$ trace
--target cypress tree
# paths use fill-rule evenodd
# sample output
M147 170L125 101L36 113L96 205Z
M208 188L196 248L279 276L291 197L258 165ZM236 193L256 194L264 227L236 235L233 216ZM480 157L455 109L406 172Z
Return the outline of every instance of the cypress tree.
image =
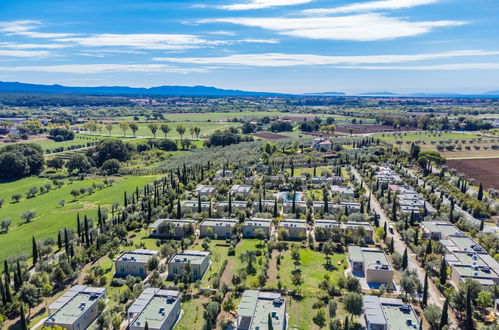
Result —
M259 203L258 205L260 214L262 211L262 196L260 193L259 198Z
M80 219L80 215L78 212L77 217L77 233L79 238L81 238L81 228ZM114 215L114 210L113 212L113 217Z
M98 205L97 215L98 219L98 221L99 227L102 223L102 216L101 209L100 205Z
M413 226L414 226L415 222L415 217L414 210L411 210L410 219L410 225Z
M447 268L445 260L445 258L442 258L441 260L439 278L441 286L446 284L447 276Z
M471 286L468 286L467 290L466 301L466 318L465 329L468 330L474 330L473 316L473 312L471 298Z
M387 223L385 220L383 228L384 230L383 237L384 241L386 241L387 235Z
M84 219L85 233L85 242L87 245L88 247L89 243L89 228L88 219L86 215L85 215Z
M292 209L291 213L295 213L296 211L296 194L295 189L293 189L292 194L293 194L292 197Z
M323 194L324 198L323 196L324 204L324 213L329 213L328 193L327 193L326 189L323 189Z
M479 190L478 189L477 199L480 201L482 201L483 197L483 187L482 183L480 183Z
M177 201L177 215L176 213L177 219L181 219L181 206L179 198Z
M394 239L393 237L390 241L389 250L389 251L392 255L394 252Z
M278 207L277 198L275 198L274 204L273 217L276 218L278 217Z
M273 326L271 314L269 312L268 317L268 330L273 330Z
M443 305L442 310L440 321L439 329L443 329L448 323L448 299L446 298Z
M25 316L23 306L24 305L20 304L20 312L19 310L20 316L20 329L23 330L28 330L28 327Z
M229 217L231 216L232 212L232 196L229 191L228 209L228 213Z
M36 264L38 260L38 250L36 241L33 235L32 240L32 249L33 265L37 265Z
M483 231L484 229L484 220L482 219L480 223L479 231Z
M344 325L344 330L349 330L349 327L348 316L345 316Z
M419 228L417 228L415 232L414 241L414 245L417 246L419 245Z
M6 283L9 283L11 279L10 276L10 274L8 262L6 258L4 261L4 272L6 280Z
M124 207L126 208L128 206L128 202L127 193L125 190L124 195Z
M64 244L66 253L68 253L69 247L69 238L67 228L64 228Z
M428 297L428 284L429 286L428 279L428 275L429 274L425 273L424 285L423 292L422 302L422 306L424 309L427 305Z
M401 266L403 270L406 270L408 266L408 254L407 247L406 247L403 254L402 260L402 264Z
M149 330L148 322L146 321L145 325L144 330Z
M62 242L61 233L59 229L58 233L57 240L58 249L61 250L62 248Z
M202 194L198 193L198 205L197 210L198 208L198 213L201 213L202 212L201 201L201 195Z
M209 202L208 216L211 218L212 214L212 208L211 199Z
M426 255L432 254L432 245L431 241L428 241L428 242L426 250Z
M371 200L372 192L370 192L369 195L367 205L367 211L369 212L371 208Z
M2 303L4 306L7 302L6 299L5 290L4 290L2 278L0 276L0 293L2 301Z
M10 285L6 277L5 280L5 293L6 301L7 303L11 303L13 302L11 293L10 289Z

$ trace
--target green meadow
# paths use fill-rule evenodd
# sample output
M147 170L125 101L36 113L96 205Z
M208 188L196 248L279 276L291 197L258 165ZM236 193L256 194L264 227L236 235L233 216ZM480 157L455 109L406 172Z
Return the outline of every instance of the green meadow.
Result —
M111 186L101 190L97 189L90 195L86 194L78 196L76 200L70 193L73 189L89 188L94 183L99 184L103 183L103 178L96 177L74 182L65 181L65 185L57 189L53 188L50 192L38 195L32 198L27 198L25 193L33 186L39 187L51 180L40 178L28 178L12 182L0 183L0 198L4 199L4 204L0 211L0 221L7 218L11 218L12 224L7 233L0 232L0 261L10 256L22 253L31 256L31 239L34 234L37 240L42 240L51 237L56 238L58 230L63 227L76 228L76 217L77 213L95 218L98 205L110 207L112 203L117 202L122 203L123 191L133 192L136 187L140 187L154 180L158 176L127 176L119 178L115 178L116 182ZM36 217L28 223L21 219L21 214L29 210L36 212ZM15 194L23 194L22 199L17 203L13 203L11 196ZM61 207L58 202L65 199L65 205Z

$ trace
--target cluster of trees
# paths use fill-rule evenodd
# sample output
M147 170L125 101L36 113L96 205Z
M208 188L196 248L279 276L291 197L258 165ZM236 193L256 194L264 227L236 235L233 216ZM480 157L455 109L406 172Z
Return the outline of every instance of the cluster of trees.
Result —
M43 169L45 161L44 162L43 151L39 145L30 143L22 144L8 145L0 150L0 179L16 179L39 174Z
M293 126L291 122L287 121L275 121L271 123L270 130L273 132L280 132L291 131L293 130Z
M205 143L205 146L210 147L222 146L223 147L242 142L246 142L253 141L253 138L250 136L242 136L237 128L232 127L224 130L218 130L213 133Z
M49 132L49 136L57 142L72 140L75 138L75 134L72 130L64 128L51 128Z

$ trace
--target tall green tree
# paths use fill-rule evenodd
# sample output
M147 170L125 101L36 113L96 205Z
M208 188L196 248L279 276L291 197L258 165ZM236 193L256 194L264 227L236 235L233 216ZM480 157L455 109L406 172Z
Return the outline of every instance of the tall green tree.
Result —
M38 261L38 249L36 241L34 235L32 238L32 251L33 265L37 265L36 264Z
M446 298L443 306L441 315L439 329L442 330L448 323L448 299Z
M408 266L408 253L407 246L404 251L404 255L403 253L401 268L404 270L406 270Z
M471 286L468 286L467 290L466 301L466 316L465 329L468 330L473 330L475 329L473 319L473 312L471 294Z
M428 273L425 273L424 286L423 291L422 302L422 306L424 309L427 305L428 297L428 288L429 285L428 280Z
M446 263L445 258L443 258L441 259L439 275L439 280L441 285L445 285L447 280L447 267Z
M480 201L484 200L483 199L483 187L482 183L480 183L479 190L478 189L477 199Z

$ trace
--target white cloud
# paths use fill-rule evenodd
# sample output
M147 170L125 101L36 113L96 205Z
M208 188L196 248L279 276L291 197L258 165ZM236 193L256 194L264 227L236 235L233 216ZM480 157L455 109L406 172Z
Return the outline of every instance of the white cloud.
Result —
M17 49L60 49L68 47L67 45L61 44L29 44L9 43L0 43L0 47L4 48Z
M156 61L161 61L177 63L204 65L229 65L240 66L273 67L306 66L331 65L348 64L354 65L361 64L383 64L411 62L459 57L490 56L499 55L499 51L464 50L453 51L437 53L394 55L377 55L355 56L329 56L306 54L291 54L273 53L233 55L222 57L203 57L175 58L169 57L155 58Z
M17 20L19 21L0 22L0 31L8 35L19 35L34 38L50 39L55 38L61 38L65 37L72 36L72 34L64 33L47 33L35 31L34 30L39 28L42 24L40 21L32 20Z
M399 70L422 71L435 71L440 70L444 71L463 70L499 70L499 63L458 63L454 64L444 64L434 65L412 66L337 66L334 68L353 69L376 70Z
M465 22L445 20L439 21L420 21L412 22L397 18L388 17L380 14L369 13L364 14L335 17L311 17L289 18L284 17L262 18L252 18L248 17L209 19L198 21L201 23L228 23L260 28L273 31L285 35L313 39L368 41L391 39L425 34L438 27L455 26L465 24Z
M36 51L16 50L0 50L0 56L10 57L29 58L34 58L47 57L52 55L52 53L48 51Z
M221 9L232 10L245 10L260 9L276 7L281 6L287 6L298 5L308 3L315 0L251 0L244 3L236 3L228 5L224 5L217 7Z
M324 8L308 9L303 11L303 13L308 14L334 14L339 13L362 12L372 11L379 10L392 10L409 8L421 5L436 3L439 0L381 0L377 1L356 3L351 4L334 8Z
M238 35L234 32L230 31L210 31L212 32L207 32L208 34L224 36L234 36Z
M54 65L32 66L18 66L0 67L0 71L25 72L65 73L76 74L93 74L106 73L129 72L162 73L180 73L184 74L189 73L196 73L207 72L207 69L191 68L181 68L167 65L155 64L68 64L66 65Z

